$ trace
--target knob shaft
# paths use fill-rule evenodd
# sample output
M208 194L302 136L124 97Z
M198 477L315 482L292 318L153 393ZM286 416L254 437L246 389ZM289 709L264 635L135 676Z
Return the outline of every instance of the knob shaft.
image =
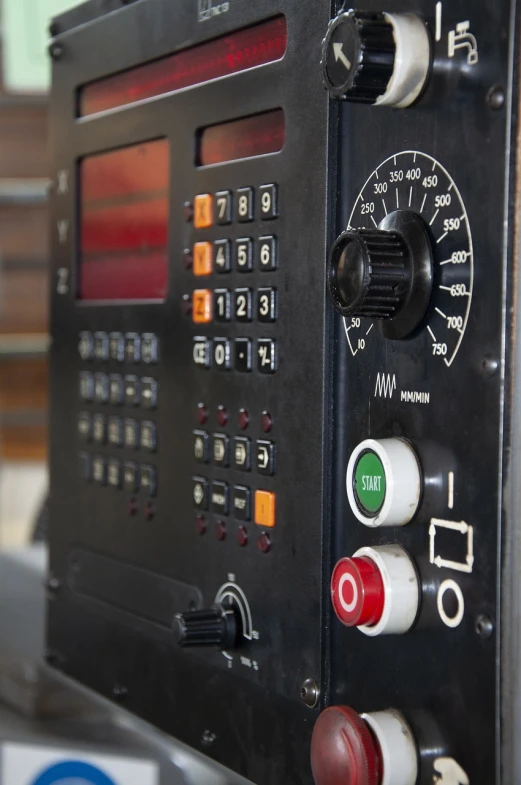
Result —
M210 608L180 613L174 616L173 629L177 645L181 647L217 647L223 649L229 649L237 645L239 630L237 611L232 607L226 608L219 604L215 604Z

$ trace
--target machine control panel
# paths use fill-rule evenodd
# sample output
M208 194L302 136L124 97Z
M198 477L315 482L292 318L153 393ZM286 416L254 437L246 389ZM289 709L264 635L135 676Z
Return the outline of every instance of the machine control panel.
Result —
M51 483L52 517L47 660L61 670L259 785L508 785L521 777L505 719L514 715L521 686L509 635L515 635L517 423L516 324L519 195L518 132L520 10L516 1L368 0L355 8L340 2L142 0L104 8L92 0L54 20L52 110L55 158L53 201Z

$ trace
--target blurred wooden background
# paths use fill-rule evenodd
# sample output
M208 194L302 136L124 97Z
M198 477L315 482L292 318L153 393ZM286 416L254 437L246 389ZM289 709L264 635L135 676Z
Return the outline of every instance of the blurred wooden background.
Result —
M46 456L47 364L46 355L48 320L48 291L47 270L49 257L47 183L50 173L46 98L35 96L12 96L0 91L0 460L43 460Z

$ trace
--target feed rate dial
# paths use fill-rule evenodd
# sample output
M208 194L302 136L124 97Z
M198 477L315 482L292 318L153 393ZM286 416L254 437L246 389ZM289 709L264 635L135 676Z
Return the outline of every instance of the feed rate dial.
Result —
M336 309L344 316L346 337L353 357L363 353L379 333L391 340L406 338L422 333L430 346L430 353L448 368L454 362L463 339L471 306L473 282L473 253L471 232L465 207L455 182L441 164L432 157L418 151L405 151L389 157L371 174L359 194L352 211L347 229L336 241L330 253L328 276L329 289Z

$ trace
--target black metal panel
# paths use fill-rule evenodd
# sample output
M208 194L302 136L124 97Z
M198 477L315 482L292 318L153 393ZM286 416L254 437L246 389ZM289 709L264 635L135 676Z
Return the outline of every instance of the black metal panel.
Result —
M442 39L434 43L435 65L431 82L417 106L394 112L386 108L346 105L342 114L343 144L341 152L342 203L338 229L345 227L361 188L374 170L389 157L410 149L433 157L449 172L461 194L467 212L474 246L474 282L470 312L460 349L450 367L434 354L433 339L425 327L408 340L390 341L378 334L377 326L367 338L366 348L352 356L342 324L338 324L338 341L346 375L338 398L337 511L333 533L335 558L349 556L362 546L398 543L406 548L419 570L423 598L416 626L408 635L371 638L332 623L332 703L347 703L359 711L376 711L392 706L402 710L419 741L421 784L437 782L432 760L442 756L454 757L473 783L500 782L500 718L498 714L499 590L501 547L503 332L505 274L513 249L513 225L504 235L514 191L510 178L508 89L511 83L512 52L511 3L443 3ZM355 519L347 503L345 471L350 452L363 440L397 436L410 440L422 465L425 483L422 503L413 522L402 528L367 529ZM467 18L478 41L479 64L466 64L466 52L447 58L447 32ZM442 621L438 608L439 589L449 579L461 588L464 606L463 619L452 629ZM473 527L473 564L470 572L465 562L468 535L449 536L438 528L435 556L442 556L439 565L430 557L432 518L467 523ZM414 1L394 2L392 12L411 11L420 13L435 34L435 3ZM504 106L494 110L486 99L492 89L499 86L508 92ZM363 5L371 10L391 11L388 4L377 0ZM436 218L431 227L434 242L444 233ZM448 472L454 474L454 499L449 496ZM375 213L379 223L382 197L377 195ZM362 319L362 337L372 322ZM481 626L484 620L491 622L490 635ZM427 223L436 212L432 200ZM403 170L399 159L390 169ZM394 187L387 201L394 203Z
M310 782L307 748L316 712L305 707L299 694L306 678L321 682L321 549L324 501L328 480L322 468L325 447L323 399L332 399L326 357L327 335L323 273L326 253L327 99L316 64L329 16L328 3L306 8L276 1L232 4L228 13L199 24L196 3L151 1L130 6L59 36L64 56L54 64L53 127L56 171L69 171L69 193L54 193L54 232L51 468L52 502L51 571L64 585L49 608L49 646L59 668L108 696L123 684L128 690L124 706L258 782ZM77 160L84 155L163 136L171 142L169 253L169 292L165 303L102 305L79 303L74 298L77 231ZM76 90L83 83L281 13L288 15L288 48L284 60L96 117L76 119ZM244 590L251 608L255 639L236 652L176 651L169 628L154 624L137 596L135 617L129 615L132 598L118 604L119 590L108 581L95 594L95 571L106 556L158 575L157 594L169 578L198 588L206 605L212 603L220 586L229 581ZM240 548L235 535L240 522L226 516L227 536L221 543L214 534L221 516L206 513L208 533L199 536L191 493L193 475L276 493L276 527L270 531L271 552L261 553L256 541L267 530L248 521L248 545ZM279 107L284 108L287 129L285 147L279 154L199 169L193 163L197 129ZM273 234L278 237L279 269L271 273L255 271L198 279L183 264L183 249L196 241ZM276 220L252 223L198 230L184 220L183 204L197 195L275 182L280 192L280 216ZM183 309L183 297L196 288L257 288L270 284L278 290L278 320L271 325L258 322L194 325ZM196 464L193 455L193 432L200 400L210 411L206 432L248 436L275 442L277 471L273 477ZM146 497L139 493L137 515L128 515L129 493L83 481L78 475L77 453L83 451L157 466L158 490L152 521L145 518ZM273 375L197 369L193 361L193 337L274 338L278 344L278 369ZM75 425L81 410L151 419L157 424L158 452L150 456L112 447L81 446ZM85 370L155 377L159 386L159 406L150 416L141 411L79 402L78 377ZM78 353L79 331L155 332L160 343L160 363L152 367L81 361ZM69 292L58 294L59 268L69 269ZM236 421L241 407L248 411L252 422L243 435ZM225 406L231 416L227 427L217 425L217 406ZM268 410L274 425L268 436L261 429L261 412ZM69 220L68 240L60 245L57 222ZM99 556L76 558L78 547ZM211 733L217 737L211 747L203 746ZM81 568L80 593L74 574Z
M348 704L360 712L398 708L412 727L419 748L421 785L436 783L433 761L440 756L455 758L473 785L516 781L500 778L500 590L503 524L514 534L512 477L502 522L503 459L509 462L516 430L503 442L504 392L510 381L514 263L515 157L511 141L517 131L518 65L514 58L520 16L515 0L443 3L438 37L434 0L365 0L363 10L419 13L428 24L434 47L434 71L421 101L405 110L327 102L319 67L321 44L330 15L330 2L237 1L225 12L200 24L197 3L141 0L122 9L94 1L61 19L63 54L54 64L53 125L56 171L69 171L69 192L54 194L54 225L51 470L52 496L51 571L61 585L49 601L49 657L57 667L107 696L124 694L126 707L260 784L310 783L309 738L318 711L305 708L299 693L304 679L315 678L321 689L320 705ZM412 338L390 342L363 321L360 352L351 351L343 325L325 299L326 250L345 227L364 183L390 157L386 175L404 170L391 159L406 150L430 157L455 185L465 208L475 253L472 301L459 347L449 366L424 324ZM169 290L165 304L81 305L74 298L77 231L76 164L81 156L163 136L171 140ZM77 475L77 416L83 408L117 414L110 406L81 405L78 394L79 371L126 372L118 363L82 363L76 346L80 331L154 332L159 338L161 362L154 367L131 366L131 373L154 376L159 384L157 455L142 460L158 467L158 492L151 521L144 516L145 499L138 495L138 514L129 516L126 492L85 482ZM288 18L288 52L282 61L96 117L75 120L77 86L284 12ZM415 629L406 635L370 638L341 626L329 609L329 578L334 562L363 546L403 544L417 565L423 596ZM280 265L276 272L211 276L208 288L274 285L280 296L276 323L192 325L182 302L200 283L182 264L182 250L198 239L257 237L274 231L279 239ZM417 452L425 479L420 511L407 527L370 530L357 521L346 500L345 473L350 453L364 438L408 438ZM146 611L151 597L198 591L207 606L226 581L246 591L257 634L229 659L221 653L175 650L162 605L157 614ZM270 553L261 553L256 542L263 529L247 522L248 546L240 548L234 535L239 522L227 516L227 538L218 542L213 528L222 517L207 513L208 532L199 536L191 496L193 475L276 492L277 514ZM286 112L287 139L281 154L199 169L194 166L194 139L199 128L279 107ZM193 437L199 400L209 407L208 433L240 434L236 415L242 406L251 414L248 438L274 440L278 456L274 478L194 463ZM183 203L197 194L273 182L280 188L280 218L195 232L183 217ZM273 376L197 369L192 360L193 336L276 338L280 365ZM466 49L448 57L448 32L467 19L478 42L478 63L468 62ZM447 580L461 589L462 619L451 628L440 618L440 591ZM105 583L95 592L96 571L111 563L122 581L149 596L121 599L122 587ZM434 552L433 518L466 525L464 530L437 528ZM432 209L426 217L434 244L443 234ZM259 424L264 409L273 414L274 428L266 437ZM228 426L216 424L219 404L231 412ZM67 241L60 244L56 223L69 220ZM116 448L87 449L109 457ZM467 551L472 526L473 562ZM81 581L74 576L81 553ZM426 321L439 303L433 299ZM120 449L122 460L135 457Z

